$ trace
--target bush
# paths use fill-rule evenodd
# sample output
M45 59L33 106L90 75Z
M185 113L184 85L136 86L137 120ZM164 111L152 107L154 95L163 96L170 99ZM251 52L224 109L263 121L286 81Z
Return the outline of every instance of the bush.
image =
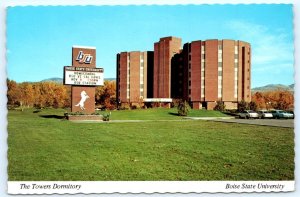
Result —
M187 102L186 101L182 102L183 101L179 102L179 103L177 107L178 111L178 115L181 116L187 116L189 111L189 106Z
M64 113L65 116L72 115L87 115L85 113L80 111L75 111L77 112L68 112Z
M111 111L110 113L104 114L103 115L103 121L109 121L110 119Z
M123 103L119 106L119 110L130 110L131 109L129 104L127 103Z
M171 103L171 108L178 107L179 103L182 102L180 99L173 99Z
M217 101L217 103L215 107L214 106L214 110L220 111L224 111L226 107L223 101Z
M249 109L255 111L257 111L258 107L256 103L257 102L251 101L249 104Z
M248 103L243 100L239 102L238 103L238 112L241 112L245 110L249 110L249 103Z

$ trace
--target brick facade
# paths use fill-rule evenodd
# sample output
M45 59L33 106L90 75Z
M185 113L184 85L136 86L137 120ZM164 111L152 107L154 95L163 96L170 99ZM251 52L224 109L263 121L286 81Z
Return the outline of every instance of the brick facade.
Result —
M247 102L251 102L251 47L249 43L241 41L229 40L219 40L215 39L202 41L200 40L189 43L185 43L181 50L181 39L174 37L164 37L154 44L154 53L147 52L148 55L144 57L144 64L149 66L144 71L144 76L148 77L144 84L144 93L143 98L167 98L180 99L189 101L192 108L197 109L213 109L218 101L223 101L227 109L237 108L237 102L244 100ZM140 81L139 76L139 57L141 52L125 52L117 55L117 87L118 97L121 102L135 102L135 97L140 96L138 89L140 84L135 82ZM127 71L128 53L130 57L130 78L127 77ZM130 99L126 98L128 84L127 79L130 79Z
M154 69L153 78L154 76L153 85L153 97L156 98L170 98L171 96L171 63L172 57L176 54L180 52L181 44L181 38L171 37L163 37L165 38L160 38L159 42L154 43Z
M153 52L149 51L145 52L135 51L130 52L124 52L117 54L117 100L119 105L125 104L136 105L142 102L143 99L148 97L153 92L149 88L153 82L153 77L147 74L152 72L153 66ZM147 92L150 90L150 93Z

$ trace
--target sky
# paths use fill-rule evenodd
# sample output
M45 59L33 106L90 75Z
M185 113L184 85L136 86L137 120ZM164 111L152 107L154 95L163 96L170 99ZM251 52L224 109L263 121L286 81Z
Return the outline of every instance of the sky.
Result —
M280 84L289 85L294 83L294 55L293 32L293 7L289 4L256 4L244 5L192 5L114 6L42 6L8 7L7 12L7 66L8 78L17 82L32 81L40 81L44 79L55 77L63 78L63 66L71 66L72 45L79 45L96 47L97 55L97 67L104 68L104 78L116 78L116 54L123 51L141 51L154 50L153 46L161 37L174 36L182 38L182 44L196 40L217 39L225 39L242 40L250 43L252 48L251 88L272 84Z

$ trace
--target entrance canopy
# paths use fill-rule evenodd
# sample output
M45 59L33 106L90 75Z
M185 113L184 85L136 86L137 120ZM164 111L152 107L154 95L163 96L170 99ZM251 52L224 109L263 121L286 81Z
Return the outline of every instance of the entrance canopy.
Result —
M172 98L147 98L142 100L145 102L149 102L162 103L168 103L172 102Z

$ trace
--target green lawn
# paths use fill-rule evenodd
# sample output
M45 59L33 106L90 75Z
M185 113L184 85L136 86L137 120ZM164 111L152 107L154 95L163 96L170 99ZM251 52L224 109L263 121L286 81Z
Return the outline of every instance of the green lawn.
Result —
M8 173L10 181L47 181L58 180L62 181L125 180L294 180L294 131L290 128L269 127L205 121L156 121L132 123L76 123L61 119L65 110L47 109L37 113L33 110L17 111L8 111L8 158L9 162ZM149 110L112 111L111 119L151 119L155 120L182 119L170 113L170 109L153 109ZM200 117L202 113L216 113L208 111L196 112Z
M111 118L113 120L178 120L184 118L177 115L177 109L175 108L168 109L164 108L151 108L147 109L127 110L114 111L110 112L112 113ZM190 109L188 116L193 117L225 117L228 116L218 111L206 110L196 110ZM109 112L105 112L103 113L107 113Z

